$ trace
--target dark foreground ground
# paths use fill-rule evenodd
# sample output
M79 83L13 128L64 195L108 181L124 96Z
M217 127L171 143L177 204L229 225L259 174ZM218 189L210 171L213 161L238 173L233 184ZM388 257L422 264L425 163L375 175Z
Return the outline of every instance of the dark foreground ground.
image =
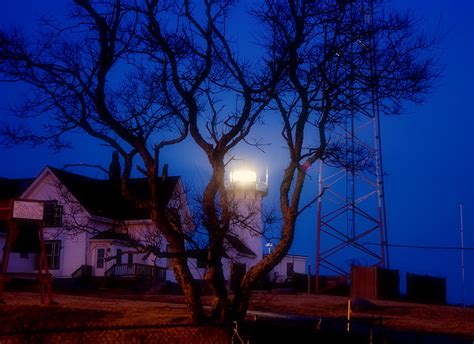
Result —
M241 343L238 337L251 343L409 343L474 343L474 309L453 307L377 301L371 310L354 311L348 333L346 318L347 298L342 297L315 295L277 295L270 293L256 293L253 298L248 320L237 328L217 326L196 327L188 323L187 311L180 296L126 294L107 291L86 295L55 294L56 306L40 306L38 294L26 292L6 292L6 305L0 305L0 343L48 343L52 342L71 343L227 343Z

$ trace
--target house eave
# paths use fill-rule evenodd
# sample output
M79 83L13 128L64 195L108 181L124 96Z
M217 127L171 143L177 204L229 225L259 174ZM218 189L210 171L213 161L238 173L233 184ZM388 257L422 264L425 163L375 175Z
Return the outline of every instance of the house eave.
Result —
M55 181L63 186L71 196L76 203L80 205L82 211L84 211L88 218L92 217L92 216L88 210L84 207L82 205L78 200L65 185L61 181L55 174L54 171L49 168L49 166L46 166L34 180L28 187L21 195L20 198L25 199L32 199L29 197L33 191L37 186L41 184L42 180L46 177L48 173L55 179Z
M117 221L109 218L108 218L95 215L91 215L90 219L98 222L102 222L110 224L112 224Z

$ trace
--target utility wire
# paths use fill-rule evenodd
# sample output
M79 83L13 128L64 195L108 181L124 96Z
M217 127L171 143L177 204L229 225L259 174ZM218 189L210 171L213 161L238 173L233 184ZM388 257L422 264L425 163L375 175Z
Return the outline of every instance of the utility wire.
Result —
M447 250L474 250L474 247L463 247L465 248L459 247L439 246L431 246L415 245L395 244L387 244L389 243L385 244L390 247L408 248L423 249ZM374 245L379 246L383 244L379 243L360 243L363 245Z

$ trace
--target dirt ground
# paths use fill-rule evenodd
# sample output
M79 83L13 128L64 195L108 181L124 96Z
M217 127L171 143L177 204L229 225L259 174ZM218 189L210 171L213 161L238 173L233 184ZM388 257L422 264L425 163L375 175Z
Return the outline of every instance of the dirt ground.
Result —
M352 312L352 318L381 317L385 326L395 329L410 331L415 331L432 333L465 335L474 337L474 308L455 307L388 301L372 301L376 306L373 310L357 311ZM266 293L254 294L251 306L252 309L309 316L332 317L345 317L347 313L347 297L320 295L308 295L304 294L294 295L274 295Z
M6 305L0 305L0 333L49 328L103 327L142 326L168 324L186 324L189 316L181 296L161 295L144 295L112 293L103 291L87 295L77 295L55 294L55 300L59 305L47 307L39 305L39 297L37 293L23 292L6 292L5 297ZM427 305L386 301L372 301L377 306L369 311L353 311L352 318L382 318L384 326L401 330L446 334L454 334L474 337L474 308ZM347 297L299 294L293 295L274 294L267 292L255 292L249 309L256 311L306 316L345 318L347 313Z
M186 307L181 304L166 304L153 302L122 299L115 299L85 296L54 294L54 300L59 304L51 306L40 306L38 293L20 292L6 292L5 297L5 304L0 306L0 332L6 333L33 330L59 328L71 329L80 327L85 328L135 326L188 323L188 313Z

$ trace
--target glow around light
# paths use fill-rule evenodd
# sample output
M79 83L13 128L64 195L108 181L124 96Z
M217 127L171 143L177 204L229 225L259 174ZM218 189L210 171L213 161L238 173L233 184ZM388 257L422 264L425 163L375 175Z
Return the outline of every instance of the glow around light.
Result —
M247 184L252 183L256 183L257 179L256 174L254 171L248 170L237 170L231 172L229 178L230 176L230 182L233 183L243 183Z

